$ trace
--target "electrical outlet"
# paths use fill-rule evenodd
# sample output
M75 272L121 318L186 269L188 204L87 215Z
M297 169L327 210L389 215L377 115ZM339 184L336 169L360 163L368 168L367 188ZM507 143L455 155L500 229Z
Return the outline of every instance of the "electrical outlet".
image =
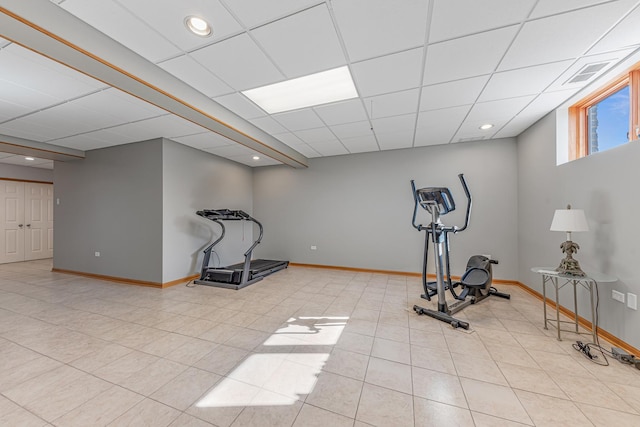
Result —
M316 245L312 245L311 247L310 245L310 250L315 250L313 251L317 250L317 246Z
M630 308L634 310L637 310L637 294L627 293L627 304L628 308Z
M621 292L614 290L612 290L612 297L613 299L622 303L626 302L625 301L625 294Z
M96 251L95 253L95 257L100 257L101 256L100 252Z

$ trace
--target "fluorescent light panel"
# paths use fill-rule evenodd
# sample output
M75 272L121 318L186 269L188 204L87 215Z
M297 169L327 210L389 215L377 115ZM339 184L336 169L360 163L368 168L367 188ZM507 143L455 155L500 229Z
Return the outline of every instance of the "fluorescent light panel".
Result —
M350 73L347 66L342 67L253 89L241 92L268 113L271 114L308 107L354 98L358 96Z

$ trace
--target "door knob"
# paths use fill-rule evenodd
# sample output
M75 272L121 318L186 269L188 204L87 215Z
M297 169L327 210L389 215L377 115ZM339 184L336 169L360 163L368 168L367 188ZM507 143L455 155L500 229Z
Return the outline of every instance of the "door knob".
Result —
M26 226L30 228L31 226L31 224L27 224Z
M23 227L23 224L20 224L18 225L20 229L21 228Z

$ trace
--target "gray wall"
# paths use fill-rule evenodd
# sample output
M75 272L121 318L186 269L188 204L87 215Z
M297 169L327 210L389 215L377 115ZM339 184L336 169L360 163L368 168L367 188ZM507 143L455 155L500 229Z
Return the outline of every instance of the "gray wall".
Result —
M202 250L220 234L220 226L195 214L196 210L225 208L238 209L251 213L252 209L252 173L249 167L164 139L163 148L163 229L162 262L163 281L167 282L188 276L199 271L202 260ZM242 254L253 243L251 223L226 222L227 231L224 239L216 249L218 256L214 257L212 265L227 265L244 260Z
M55 225L54 230L54 268L153 282L162 282L162 181L162 140L152 140L96 150L88 151L85 159L72 162L56 162L54 168L55 198L61 200L59 205L54 204ZM93 255L97 250L102 254L99 258Z
M640 294L640 272L637 267L639 252L635 224L640 206L640 201L636 196L640 173L637 162L640 157L640 145L637 141L556 167L556 115L552 113L518 137L518 201L519 263L520 281L538 291L542 291L541 279L529 271L532 266L557 266L563 256L559 247L566 237L565 233L548 231L555 209L564 209L569 202L574 208L584 209L588 220L590 232L574 233L572 237L581 247L576 256L584 270L608 273L619 278L619 282L612 284L608 283L599 285L600 303L600 326L635 347L640 347L640 330L634 326L640 323L640 314L611 299L611 289ZM588 313L587 292L580 292L579 312ZM570 295L564 294L560 296L562 305L571 307Z
M293 262L409 272L421 272L424 233L418 233L410 224L413 207L413 200L409 182L414 178L419 187L444 186L451 188L458 210L442 218L446 225L463 225L465 198L456 174L464 173L474 198L470 229L451 237L453 274L460 275L464 270L468 257L474 254L489 254L501 262L495 269L494 277L517 280L517 198L516 143L514 139L498 140L311 159L308 169L300 170L277 166L254 169L254 214L265 226L265 236L257 252L263 258L287 259ZM426 225L431 217L421 210L419 220ZM317 251L310 250L311 245L317 245Z
M53 171L49 169L46 169L7 164L0 164L0 178L4 178L20 180L40 181L47 182L53 182Z

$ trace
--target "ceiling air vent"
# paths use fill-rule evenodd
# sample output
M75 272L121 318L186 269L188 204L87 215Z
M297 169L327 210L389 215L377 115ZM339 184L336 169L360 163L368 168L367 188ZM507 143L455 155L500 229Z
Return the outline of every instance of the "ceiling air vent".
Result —
M476 136L474 137L466 137L460 138L459 137L458 142L467 142L480 140L485 139L485 136Z
M611 62L603 62L601 63L587 64L575 74L567 81L563 84L568 84L584 82L589 80L597 74L607 66Z

